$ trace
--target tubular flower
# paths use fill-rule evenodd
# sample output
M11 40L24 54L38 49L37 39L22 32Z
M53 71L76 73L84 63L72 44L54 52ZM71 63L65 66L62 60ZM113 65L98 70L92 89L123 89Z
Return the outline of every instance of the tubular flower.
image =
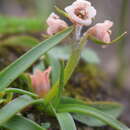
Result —
M32 84L32 88L35 93L39 95L39 97L43 97L47 94L50 89L50 85L49 76L51 71L51 67L50 67L43 72L39 71L41 70L36 69L33 75L30 75Z
M91 7L91 3L85 0L76 0L73 4L65 8L65 10L68 14L69 17L72 22L79 25L83 25L87 26L91 24L92 23L92 19L96 16L96 10L92 5Z
M107 43L111 42L110 36L112 32L110 29L113 25L113 22L108 20L105 20L104 23L99 23L89 29L87 33L88 33L93 36L99 40L100 40Z
M67 24L65 21L61 20L59 16L54 13L50 13L52 14L48 17L47 21L48 27L47 31L48 35L53 35L60 31L61 31L69 26Z

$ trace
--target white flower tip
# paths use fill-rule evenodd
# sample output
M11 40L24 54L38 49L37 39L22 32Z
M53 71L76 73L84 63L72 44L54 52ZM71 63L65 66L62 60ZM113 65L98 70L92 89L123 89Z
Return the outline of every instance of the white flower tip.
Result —
M67 7L66 6L65 10L68 14L70 19L74 24L81 25L85 25L87 26L91 24L92 23L92 19L96 16L96 10L92 5L91 7L91 3L89 1L83 0L76 0L76 1Z

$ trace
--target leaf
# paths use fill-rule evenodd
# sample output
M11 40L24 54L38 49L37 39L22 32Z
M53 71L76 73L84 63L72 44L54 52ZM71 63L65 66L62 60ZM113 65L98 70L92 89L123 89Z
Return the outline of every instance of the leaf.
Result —
M8 88L6 89L2 92L8 93L12 92L15 93L24 94L30 96L34 98L39 98L37 97L39 96L34 93L24 90L16 88Z
M67 97L62 97L61 102L63 104L72 104L87 105L91 107L93 107L99 110L112 116L114 117L112 118L116 118L122 113L123 109L123 106L121 104L113 102L89 102L91 103L87 102L84 102L73 98ZM89 126L97 126L95 127L99 126L97 127L101 126L106 125L105 123L90 116L88 116L76 113L77 114L73 114L74 119L80 121L80 122L88 125Z
M73 28L71 27L59 33L44 41L39 44L35 47L33 48L18 59L10 65L3 70L0 74L0 90L1 90L9 86L12 82L13 81L23 72L33 64L36 60L50 49L56 45L68 35L72 32Z
M104 45L110 45L114 43L116 43L124 37L127 33L128 32L125 32L123 33L115 39L108 43L104 42L99 40L93 36L89 35L89 37L88 38L97 44Z
M43 19L33 18L25 18L21 17L23 18L18 17L20 18L14 17L6 17L0 16L0 34L4 35L7 34L18 33L29 32L33 33L31 32L39 32L44 30L45 28L44 24L45 25L44 23L43 25Z
M115 119L122 113L123 109L122 105L121 105L117 103L109 102L110 103L104 102L100 102L96 103L97 102L89 104L88 105L97 109L109 115L110 115ZM75 119L81 122L90 126L95 126L97 127L106 125L105 123L90 116L86 116L81 114L75 114L73 115L74 119Z
M64 11L56 6L55 5L55 10L56 8L57 13L61 14L61 15L66 17L69 18L69 15Z
M53 99L54 104L53 105L55 108L58 107L59 104L61 100L64 88L64 62L61 62L61 68L59 82L59 86L57 94L54 100Z
M29 47L33 47L37 45L38 44L38 40L36 38L29 36L13 36L11 37L4 39L6 40L1 41L0 47L3 46L9 45L9 46L13 45L24 46Z
M9 103L5 105L5 106L0 109L0 125L1 125L7 121L12 117L18 112L20 111L29 105L30 105L36 102L38 100L35 100L30 97L26 95L22 95L24 96L21 96L15 99Z
M52 81L52 85L56 83L57 80L59 80L61 68L59 60L53 56L55 53L52 55L48 54L47 57L47 61L50 67L51 66L52 67L51 76Z
M60 125L61 129L62 130L76 130L76 127L73 119L71 115L70 114L65 112L66 113L56 113L56 116Z
M72 48L72 46L68 45L66 46L59 46L55 47L48 52L48 54L53 55L55 58L67 60L68 59L70 54L71 54Z
M67 60L69 57L72 51L72 46L70 45L66 45L68 46L59 46L55 47L48 52L49 54L54 56L55 58ZM85 62L90 63L96 64L100 62L100 60L98 56L93 50L89 48L85 48L81 53L81 57Z
M21 116L16 115L13 117L5 123L1 125L4 127L9 129L10 130L47 130L36 123L34 122L33 121Z
M82 105L80 104L85 105L85 102L81 100L75 99L71 97L63 96L61 99L61 103L64 104L79 104Z
M86 105L72 104L68 104L64 105L61 105L58 109L57 111L60 112L70 112L74 113L85 114L89 116L93 117L99 120L100 120L105 123L118 130L129 130L129 128L123 124L112 117L112 116L105 113L99 110L92 107Z
M82 51L81 58L88 63L97 63L95 64L100 63L100 60L97 54L96 55L96 51L95 53L92 49L88 48L86 49L85 49Z
M53 113L56 117L60 125L61 129L62 130L76 130L75 122L74 121L70 113L66 112L61 113L57 113L55 108L54 108L52 104L49 104L50 107Z
M81 53L87 42L87 36L83 36L80 40L79 43L74 43L75 46L74 47L67 63L64 70L64 81L63 86L65 86L72 75L72 74L76 67L80 59ZM51 101L56 97L58 93L59 81L57 81L53 86L52 88L45 98L45 104L47 104Z

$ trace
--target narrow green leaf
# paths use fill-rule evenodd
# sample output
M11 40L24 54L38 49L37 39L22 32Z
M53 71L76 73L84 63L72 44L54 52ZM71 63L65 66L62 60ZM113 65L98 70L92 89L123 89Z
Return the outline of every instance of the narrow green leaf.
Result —
M33 33L31 32L39 32L44 30L45 28L45 24L43 24L43 19L31 18L25 18L21 17L23 18L17 17L19 18L15 17L6 17L0 16L0 34L4 35L7 34L18 33L29 32Z
M71 54L66 66L64 70L64 87L70 78L78 63L80 59L81 53L83 49L87 42L87 36L83 36L80 41L79 43L75 43L74 45L75 45L72 51L72 54ZM54 84L52 88L48 94L45 98L45 102L47 103L51 101L56 96L58 92L58 89L59 81L57 81L56 84Z
M81 100L75 99L71 97L63 96L61 99L61 103L64 104L79 104L82 105L80 104L85 105L85 102Z
M65 46L59 46L55 47L48 52L49 54L54 56L55 58L60 59L68 60L69 57L72 51L72 45L69 45ZM88 48L84 48L81 53L81 59L88 63L92 63L95 64L96 62L96 64L100 62L100 60L97 54L92 49Z
M76 113L85 114L89 116L91 116L95 118L100 120L105 123L118 130L129 130L129 128L120 122L116 120L111 116L103 112L92 107L86 105L72 104L68 104L64 105L61 105L58 110L60 112L69 112Z
M88 38L97 44L106 45L110 45L114 43L116 43L124 37L127 33L128 32L125 32L123 33L115 39L108 43L104 42L99 40L93 36L89 35L89 37Z
M24 90L16 88L8 88L6 89L2 92L8 93L12 92L15 93L24 94L30 96L34 98L39 98L37 97L39 96L34 93Z
M69 18L69 15L64 11L56 6L55 5L55 10L56 8L57 13L61 14L61 15L66 17Z
M20 111L29 105L33 104L34 103L35 103L41 99L37 100L35 100L30 97L26 95L22 95L24 96L21 96L15 99L9 103L5 105L5 106L0 109L0 125L1 125L7 121L12 117L18 112Z
M33 121L21 116L16 115L13 117L5 123L1 125L4 127L9 129L10 130L47 130L36 123L34 122Z
M51 77L52 81L52 85L54 85L55 84L57 80L59 80L60 75L61 67L59 60L53 56L55 53L53 55L49 54L47 55L47 59L49 66L53 67L52 68Z
M67 60L68 59L70 55L72 50L72 46L70 45L66 45L68 46L57 46L52 49L47 53L51 55L52 55L56 58L58 59L62 59Z
M70 114L65 112L66 113L57 113L56 116L60 125L61 129L62 130L76 130L76 127L73 119L71 115Z
M74 50L73 48L72 53L68 61L64 71L64 85L66 85L66 84L70 78L76 67L80 59L82 51L85 46L87 42L87 35L86 37L82 37L79 44L78 43L74 43L76 44Z
M61 113L57 113L55 108L54 108L52 104L49 104L50 107L53 113L56 117L60 125L61 129L62 130L76 130L75 122L74 121L70 113L66 112Z
M20 46L33 47L37 45L39 43L37 39L33 37L29 36L14 36L7 38L4 40L0 41L0 47L3 46L10 45L8 46L16 45Z
M114 118L115 118L119 117L123 110L123 106L121 104L113 102L84 102L80 100L75 99L70 97L62 97L61 102L63 104L74 104L85 105L96 108L97 109L112 116ZM73 114L74 119L75 119L81 122L90 126L97 126L95 127L99 126L97 127L102 126L107 124L103 122L92 117L87 115L87 116L82 114L76 113L77 114Z
M64 88L64 62L61 62L61 69L60 73L59 86L57 94L54 100L56 100L52 102L54 102L54 106L57 107L58 107L59 104L61 100Z
M88 48L86 50L85 48L82 52L81 57L85 62L94 64L97 63L95 64L100 63L100 60L97 54L96 55L96 51L95 53L92 49Z
M0 73L0 90L1 90L9 86L12 82L13 81L23 72L35 62L39 57L45 53L50 49L56 45L68 35L72 32L73 28L71 27L59 33L44 41L39 44L26 53L21 57L14 62L6 68Z

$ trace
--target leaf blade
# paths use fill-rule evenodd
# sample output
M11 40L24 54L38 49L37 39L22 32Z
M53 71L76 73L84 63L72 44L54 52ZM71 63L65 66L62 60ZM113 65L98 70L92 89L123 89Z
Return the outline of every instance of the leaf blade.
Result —
M123 106L121 104L114 102L100 102L102 101L98 102L86 102L76 99L69 97L62 97L61 100L62 104L74 104L85 105L96 108L97 109L108 114L112 115L114 119L115 118L116 119L121 114L123 110ZM103 122L90 116L83 115L78 113L74 114L73 113L73 118L78 121L84 124L85 124L89 125L87 126L98 127L106 125L107 124Z
M44 41L39 44L26 53L21 57L14 62L3 70L0 74L0 90L4 89L5 88L10 85L11 82L15 80L18 76L34 63L37 59L38 58L46 52L57 44L62 40L68 35L72 32L73 28L71 27L67 29Z
M34 122L33 121L21 116L16 115L13 117L8 121L2 125L4 127L9 129L10 130L46 130L46 129L41 127L41 126Z
M76 130L76 127L74 121L72 117L69 113L56 113L56 116L60 125L61 129L62 130Z
M68 104L64 105L63 104L60 108L59 106L59 112L69 112L76 113L85 114L93 117L98 119L114 128L118 130L128 130L130 129L123 124L116 120L111 116L107 115L109 114L103 113L103 112L96 109L92 107L86 105L85 107L85 105L81 105L77 104L78 105L74 104Z
M15 99L11 102L7 104L3 107L0 109L0 125L4 124L3 123L7 121L18 112L20 111L24 108L31 104L35 103L35 100L28 96L26 95L22 95L24 96L21 96Z

